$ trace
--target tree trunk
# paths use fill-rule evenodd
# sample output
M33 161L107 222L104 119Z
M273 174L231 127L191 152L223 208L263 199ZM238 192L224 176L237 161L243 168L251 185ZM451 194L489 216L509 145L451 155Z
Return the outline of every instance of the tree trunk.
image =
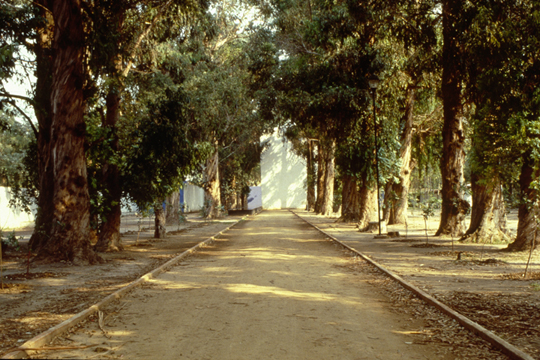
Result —
M161 201L161 203L154 205L155 221L155 227L154 238L163 239L166 237L166 225L165 227L166 221L165 211L163 208L163 204Z
M34 110L38 124L37 153L38 181L37 187L39 191L38 200L38 209L35 221L34 231L29 241L29 245L32 250L36 251L44 246L51 234L54 214L53 198L54 178L52 164L49 159L51 136L52 120L51 97L52 77L50 76L52 69L51 48L54 29L54 20L47 0L38 0L36 10L44 21L44 27L39 29L35 45L36 63L36 80L35 103Z
M314 210L316 213L320 213L325 191L325 175L326 163L325 150L323 146L319 140L318 147L318 159L317 182L317 196Z
M464 145L464 137L461 118L462 113L461 85L463 78L461 67L461 53L458 40L461 32L456 25L460 18L461 0L444 0L443 5L443 46L442 63L443 67L442 82L442 88L444 115L443 136L443 154L441 160L442 194L442 208L440 224L435 236L444 235L452 235L456 237L463 235L464 229L463 221L470 205L462 197L461 185L463 180L463 167L465 158Z
M411 180L411 174L415 166L415 163L411 156L412 152L413 117L415 98L415 86L409 86L407 90L407 101L405 113L402 120L403 128L401 136L401 146L400 151L401 165L399 183L394 183L387 185L385 192L384 221L389 225L394 224L403 224L406 222L408 205L408 196Z
M366 231L368 228L370 222L374 221L378 221L377 210L378 209L377 202L377 192L375 187L371 189L367 186L365 180L363 185L361 186L359 192L359 204L360 214L358 224L359 231Z
M217 142L215 145L214 154L210 156L206 162L206 166L204 170L204 182L203 186L204 190L204 212L205 218L210 219L218 218L221 216L220 205L220 191L219 168L219 154Z
M231 192L227 198L227 202L225 205L225 209L230 209L235 210L238 208L238 204L237 200L238 196L237 189L236 177L234 175L231 184Z
M354 223L358 223L360 220L360 195L357 183L355 178L349 175L344 174L342 177L342 203L341 216L338 220L338 222Z
M336 144L334 140L333 140L328 144L328 148L325 152L325 163L324 192L324 196L321 205L320 214L327 216L333 214L334 179L335 175L335 156Z
M535 214L538 210L535 204L537 197L537 191L531 186L534 180L538 179L538 174L535 174L534 169L534 162L532 159L530 154L527 154L524 160L519 180L521 196L521 203L518 212L518 226L516 239L508 246L508 250L519 251L530 249L534 240L534 236L537 226L535 219ZM535 248L538 248L538 242L535 242Z
M248 210L248 196L250 195L242 195L241 198L242 210Z
M118 251L123 250L120 234L121 214L121 202L122 192L120 171L117 164L112 163L105 159L102 170L103 182L107 190L103 195L103 207L109 210L104 213L104 220L101 224L99 234L98 241L94 249L101 252L108 251ZM109 130L112 138L110 143L111 149L116 154L119 150L119 138L117 132L117 125L120 115L120 103L121 99L117 88L112 88L109 92L106 99L106 106L107 112L104 121L103 126Z
M308 139L308 144L307 179L307 202L306 211L314 211L316 199L315 194L315 189L316 177L314 161L313 147L312 140Z
M53 212L51 235L40 249L39 255L56 260L67 260L73 262L95 262L98 258L90 246L90 205L87 181L86 162L84 149L85 135L83 86L84 78L82 59L84 52L84 34L82 14L80 1L75 0L67 1L54 1L52 12L56 24L52 46L53 50L51 99L52 115L52 126L50 151L44 155L52 167L54 178Z
M488 184L485 183L487 179L482 179L480 175L473 173L471 177L471 186L473 202L471 216L471 222L468 230L460 240L462 241L471 240L478 243L481 239L500 240L507 238L506 233L506 220L505 205L502 192L502 185L498 177L497 177Z
M179 191L176 191L167 197L166 202L166 225L177 225L179 221L180 217L180 202Z

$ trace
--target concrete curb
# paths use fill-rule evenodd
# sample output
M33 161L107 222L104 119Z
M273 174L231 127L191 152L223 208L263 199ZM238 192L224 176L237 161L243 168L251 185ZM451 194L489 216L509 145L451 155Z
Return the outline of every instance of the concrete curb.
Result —
M530 356L483 327L464 316L453 310L449 307L400 277L357 250L347 245L331 235L327 233L312 223L291 210L291 212L299 218L304 221L335 242L356 254L377 268L388 276L400 283L403 287L407 288L429 304L437 308L445 314L456 320L465 328L488 342L494 347L513 360L535 360Z
M217 233L178 255L164 264L104 298L103 300L44 332L27 341L15 350L3 355L1 359L16 359L29 358L27 351L34 351L24 349L35 349L43 346L49 343L58 336L64 333L82 321L94 314L113 301L124 296L132 290L153 278L168 270L185 258L204 246L213 242L215 238L227 231L248 217L246 215L239 220Z

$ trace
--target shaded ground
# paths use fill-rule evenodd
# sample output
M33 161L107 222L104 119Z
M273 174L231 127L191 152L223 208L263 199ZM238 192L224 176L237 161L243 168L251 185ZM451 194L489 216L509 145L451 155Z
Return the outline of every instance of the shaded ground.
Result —
M279 212L284 218L272 223L265 217L272 213L260 214L266 233L250 227L249 222L233 230L214 246L189 259L144 289L140 289L105 311L104 326L109 340L97 326L98 318L92 319L80 332L58 339L55 344L65 346L95 345L83 353L46 352L39 356L113 358L123 355L128 358L157 357L132 345L156 340L155 349L175 349L159 355L201 358L251 358L304 358L304 352L314 358L368 359L435 359L496 359L505 357L489 350L489 346L432 309L423 305L409 293L321 238L304 224L290 225L285 224L286 212ZM372 234L359 233L352 225L336 224L333 219L300 212L305 217L450 305L538 358L538 335L539 293L534 281L505 280L523 269L527 254L500 253L501 246L456 244L454 250L463 251L462 260L456 261L450 239L429 238L429 247L424 246L423 223L420 217L411 217L408 238L374 240ZM152 269L187 248L230 225L230 221L207 223L195 218L166 240L153 241L151 231L142 231L137 241L137 222L132 219L122 228L135 231L124 236L126 252L105 254L106 264L87 267L64 264L31 266L32 279L25 279L26 266L23 258L9 257L5 272L13 279L5 280L12 287L0 291L0 354L95 303L113 291ZM221 338L228 341L217 346L220 355L201 353L201 349L214 349L214 343ZM350 313L351 308L379 313L383 318L376 319L360 312L354 315ZM152 320L130 321L130 317L141 314ZM533 257L533 270L539 272L538 252ZM288 341L287 354L280 352L280 343ZM185 316L176 324L171 319L179 314ZM173 337L158 333L163 326ZM240 231L244 231L248 238L237 240ZM186 352L179 350L190 347L193 341L195 348ZM398 345L389 347L389 338ZM395 351L382 356L384 349ZM158 325L149 327L154 318ZM437 224L431 223L432 234ZM365 346L357 349L357 341Z
M137 289L104 311L101 329L97 318L78 330L57 340L53 346L78 347L69 351L46 351L36 356L51 358L208 359L483 359L503 358L497 353L490 351L484 343L446 319L376 273L327 240L317 231L287 211L277 211L263 213L236 226L215 242L142 288Z
M300 215L350 246L369 256L384 266L466 316L490 330L534 357L540 360L540 276L540 250L534 251L529 269L531 273L527 279L522 277L530 252L509 253L502 251L508 244L463 244L446 237L433 237L438 224L438 218L434 218L428 225L428 238L426 242L423 219L418 215L409 217L408 237L404 226L388 226L388 231L400 231L401 238L374 239L374 234L366 233L359 233L354 224L335 223L335 219L315 215L311 213L299 211ZM510 214L509 221L511 228L517 224L516 220Z
M169 236L164 240L153 239L153 230L141 227L140 234L136 217L123 218L124 224L122 228L128 231L121 237L126 249L122 252L101 254L106 263L90 266L74 266L68 263L54 264L43 264L31 263L29 276L27 273L27 258L24 240L22 251L5 253L3 267L4 289L0 289L0 354L13 347L18 345L96 303L104 297L210 236L214 235L241 217L229 218L221 221L207 222L193 216L182 227L174 226L169 227Z

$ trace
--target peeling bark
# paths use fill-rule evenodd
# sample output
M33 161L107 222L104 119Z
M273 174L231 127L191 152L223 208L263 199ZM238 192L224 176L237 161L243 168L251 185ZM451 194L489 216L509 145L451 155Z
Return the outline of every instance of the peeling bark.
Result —
M413 111L414 113L415 93L415 86L409 86L407 90L407 101L405 113L402 120L403 128L401 136L401 140L400 157L402 161L400 170L399 183L387 184L385 191L385 202L383 218L388 225L395 224L402 224L406 223L408 204L408 196L411 180L411 175L416 163L412 158Z
M471 217L471 222L468 230L460 240L464 241L468 240L476 242L484 241L487 239L498 241L508 238L506 234L506 218L505 205L502 193L502 186L501 181L497 178L489 184L484 184L485 180L478 175L473 173L471 178L472 194L473 201Z
M312 140L308 139L308 144L307 179L307 202L306 211L313 211L315 207L316 198L315 193L315 187L316 177L314 160L313 147Z
M52 167L54 178L52 202L53 206L52 227L50 236L40 249L39 256L57 260L92 263L99 259L90 245L90 205L87 181L86 162L84 149L85 135L83 86L84 78L82 61L84 50L84 34L82 14L80 1L55 1L51 9L55 22L54 38L52 44L53 52L51 98L52 119L50 151L44 155Z
M318 147L318 157L317 162L318 160L317 181L317 195L314 210L316 213L320 213L325 191L325 175L326 163L325 150L323 146L319 140Z
M355 178L349 175L342 175L342 205L341 216L338 220L338 222L354 223L358 223L360 220L360 195L357 183Z
M154 238L163 239L166 237L166 225L165 227L166 221L165 211L163 208L162 203L154 205L155 221L155 227Z
M166 225L175 225L179 223L180 204L179 191L176 191L167 197L166 202Z
M221 203L220 196L219 164L219 155L218 146L216 142L213 155L210 156L206 162L206 166L204 170L204 179L203 183L204 195L204 211L206 219L212 219L219 218L221 215L220 207Z
M120 171L117 165L106 160L103 166L102 175L103 181L107 190L104 194L103 206L109 210L104 213L105 220L101 224L99 232L98 242L95 246L95 250L100 252L109 251L119 251L124 249L121 243L120 231L121 217L121 201L122 193ZM112 137L111 148L115 153L119 151L119 139L116 128L120 115L120 97L116 89L111 89L108 94L106 100L106 104L107 112L104 120L103 126L109 129Z
M370 188L365 184L361 186L359 192L359 201L360 215L359 219L358 224L359 231L367 231L369 224L369 222L378 221L377 210L378 209L377 202L377 192L375 188Z
M320 213L326 216L333 214L333 204L334 188L335 166L335 156L336 144L333 139L328 145L327 149L325 152L325 166L324 189L324 194L323 199L321 204Z
M462 124L462 104L461 85L463 77L461 69L461 53L458 40L460 30L455 25L459 20L461 5L461 0L445 0L443 4L443 50L442 61L443 65L442 86L444 117L443 134L443 154L441 160L442 192L442 210L439 228L435 235L452 235L456 237L462 236L465 231L463 221L470 205L462 197L461 185L463 180L463 169L465 158L464 143L465 139Z
M539 210L533 205L537 198L537 191L533 188L531 186L534 180L538 178L538 174L534 170L534 159L533 161L530 154L529 154L525 156L519 180L521 196L521 203L518 212L518 226L516 239L508 246L508 250L519 251L530 249L533 243L537 225L535 219L535 213ZM537 241L535 244L535 248L539 247Z

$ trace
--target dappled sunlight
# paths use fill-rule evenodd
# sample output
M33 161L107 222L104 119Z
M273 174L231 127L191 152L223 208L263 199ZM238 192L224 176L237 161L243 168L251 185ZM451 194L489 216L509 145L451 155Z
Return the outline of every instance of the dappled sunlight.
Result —
M191 282L171 282L170 280L161 278L154 278L147 281L154 285L158 285L168 289L190 290L197 289L201 289L209 287L209 286L202 284L198 282L197 283Z
M136 331L122 330L107 329L107 335L117 337L123 337L136 335L137 333Z
M230 273L236 273L245 272L245 270L241 269L235 269L228 267L205 267L201 270L204 272L212 272L212 273L216 272L223 273L223 272Z
M284 260L288 261L309 260L314 260L320 262L324 261L328 262L332 262L335 260L333 258L328 256L314 255L285 254L279 251L273 251L261 249L244 249L246 250L238 251L234 255L227 256L221 255L220 257L224 259L237 259L240 257L245 257L250 260L259 261L275 261Z
M279 232L275 232L277 231L271 232L263 232L257 231L255 232L245 232L241 235L246 236L257 236L274 235L279 235L283 233ZM231 237L233 236L227 235Z
M274 296L277 297L291 298L299 300L319 302L332 302L350 306L358 306L363 305L359 298L316 292L308 292L296 290L290 290L272 286L263 286L251 284L226 284L222 287L231 292L243 294Z
M73 314L67 313L59 314L48 312L35 312L27 314L27 316L16 321L25 324L29 324L31 325L37 322L41 321L56 322L60 322L64 320Z
M267 273L269 273L278 275L289 276L295 276L299 275L297 273L293 273L288 271L284 271L272 270Z

